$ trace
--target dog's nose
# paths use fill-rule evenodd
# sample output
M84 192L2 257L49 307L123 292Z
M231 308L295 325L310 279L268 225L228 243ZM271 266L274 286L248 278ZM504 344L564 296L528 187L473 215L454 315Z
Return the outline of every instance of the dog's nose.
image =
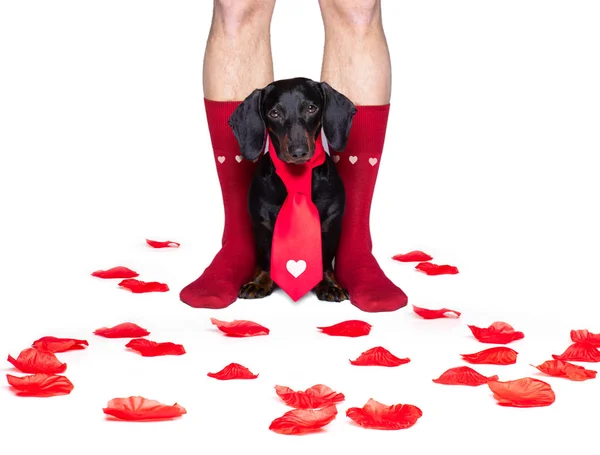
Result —
M296 159L300 159L305 158L308 154L308 150L307 148L299 147L300 148L293 149L290 154L291 154L292 158Z

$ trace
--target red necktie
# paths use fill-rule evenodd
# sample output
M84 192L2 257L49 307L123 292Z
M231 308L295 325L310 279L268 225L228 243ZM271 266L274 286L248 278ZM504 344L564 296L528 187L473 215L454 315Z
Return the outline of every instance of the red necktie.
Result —
M312 180L312 169L325 161L325 153L320 137L315 142L315 151L310 160L302 164L289 164L279 160L269 137L269 144L270 156L274 164L277 175L282 179L287 191L287 196L278 214L274 228L271 253L271 279L295 301L299 299L316 286L322 279L322 260L321 225L318 211L311 198Z

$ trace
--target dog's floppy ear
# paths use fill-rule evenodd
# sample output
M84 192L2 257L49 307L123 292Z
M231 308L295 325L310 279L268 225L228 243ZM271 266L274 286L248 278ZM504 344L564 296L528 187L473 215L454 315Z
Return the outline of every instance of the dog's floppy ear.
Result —
M230 117L228 122L233 131L235 137L239 143L241 156L249 160L254 160L259 157L265 147L266 133L266 128L262 116L262 89L255 89L234 111Z
M356 107L348 98L333 88L327 82L321 82L320 85L324 100L324 108L322 116L323 129L329 146L337 152L341 152L346 146L352 122L353 117L356 113Z

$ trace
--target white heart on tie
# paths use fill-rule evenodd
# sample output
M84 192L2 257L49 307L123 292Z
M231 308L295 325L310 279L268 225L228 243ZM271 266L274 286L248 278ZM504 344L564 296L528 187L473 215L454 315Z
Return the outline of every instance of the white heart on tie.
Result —
M368 160L371 165L371 166L375 166L377 164L378 160L377 158L371 157L373 158L369 158L369 160Z
M242 155L236 155L235 158L238 163L242 163L241 162L243 158Z
M334 163L338 163L340 159L340 156L339 155L336 155L332 156L332 159Z
M288 260L286 264L286 268L291 275L295 277L293 278L298 278L306 269L307 265L305 261L303 260L296 261L294 260Z
M355 164L357 162L358 158L357 156L349 156L349 160L351 164Z
M218 156L217 159L221 164L225 161L226 157L224 156Z

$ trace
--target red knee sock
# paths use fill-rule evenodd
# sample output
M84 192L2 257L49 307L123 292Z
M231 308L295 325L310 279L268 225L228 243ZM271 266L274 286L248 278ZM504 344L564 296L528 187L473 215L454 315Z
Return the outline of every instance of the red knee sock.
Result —
M348 290L351 303L363 311L374 312L394 311L407 305L407 295L386 277L371 252L372 246L370 231L370 209L385 138L389 109L389 104L381 106L358 106L353 121L347 146L342 153L332 153L333 158L337 163L337 168L346 189L346 203L341 238L335 261L335 272L340 284Z
M222 240L222 248L200 277L180 291L180 299L185 303L196 308L210 308L215 309L227 307L236 300L240 286L250 280L253 274L255 265L255 248L247 202L249 186L255 169L255 164L247 160L242 160L239 150L239 146L228 123L229 118L240 102L219 102L204 99L209 131L214 152L215 163L221 188L225 217L224 230ZM203 203L199 200L199 206Z

